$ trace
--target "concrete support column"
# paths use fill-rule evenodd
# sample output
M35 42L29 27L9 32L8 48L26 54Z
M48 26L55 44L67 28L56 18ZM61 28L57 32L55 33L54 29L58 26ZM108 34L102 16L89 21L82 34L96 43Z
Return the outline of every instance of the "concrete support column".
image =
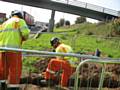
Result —
M120 11L118 11L118 17L120 17Z
M52 10L51 17L51 19L49 21L48 32L53 32L54 26L55 19L54 21L55 14L55 10Z

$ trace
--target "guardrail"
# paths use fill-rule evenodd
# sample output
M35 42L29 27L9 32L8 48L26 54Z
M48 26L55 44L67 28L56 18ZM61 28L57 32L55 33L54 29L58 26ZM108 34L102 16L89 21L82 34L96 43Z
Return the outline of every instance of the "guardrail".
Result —
M86 58L95 59L99 59L99 57L90 55L84 55L71 53L60 53L52 52L44 51L32 50L22 49L14 48L0 47L0 50L11 51L22 52L27 53L31 53L35 55L35 54L38 55L38 54L45 55L59 56L66 56L77 57Z
M74 90L78 90L78 82L79 70L82 65L87 62L97 63L102 64L103 68L102 66L102 71L99 84L98 90L102 90L103 83L104 79L105 67L104 69L105 64L120 64L120 60L116 60L106 59L107 60L102 59L96 60L88 59L83 61L77 66L76 73L75 83Z
M95 56L89 55L85 55L70 53L60 53L52 52L44 51L32 50L22 49L14 48L0 47L0 50L11 51L21 52L26 53L31 55L28 56L51 56L49 57L54 56L67 56L81 58L89 58L86 60L84 60L77 66L75 74L75 81L74 90L79 90L78 87L78 82L79 70L84 63L88 62L92 62L102 64L103 68L102 69L100 80L98 90L102 90L104 78L105 68L104 69L105 64L120 64L120 59L116 59L114 60L110 58L102 58ZM24 53L23 55L25 55Z

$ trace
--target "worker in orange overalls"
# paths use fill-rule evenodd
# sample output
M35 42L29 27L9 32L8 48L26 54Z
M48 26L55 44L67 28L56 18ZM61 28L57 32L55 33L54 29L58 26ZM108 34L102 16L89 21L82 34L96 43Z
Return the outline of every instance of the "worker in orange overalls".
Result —
M47 80L53 79L52 80L56 79L55 77L55 73L59 71L60 70L62 70L61 81L60 83L63 88L66 87L67 87L68 83L68 81L71 75L73 74L74 70L74 66L76 62L77 62L79 61L75 60L71 57L62 56L58 56L55 58L51 59L46 70L45 77L46 81ZM55 38L52 38L50 42L53 47L55 50L55 52L66 53L72 53L73 51L71 47L65 44L61 43L59 38L53 37Z
M22 13L20 11L14 10L16 11L12 11L11 16L11 18L4 22L1 27L0 30L0 47L17 48L21 48L22 46L22 42L26 40L27 39L30 32L30 30L29 30L25 21L23 18ZM0 82L2 82L2 80L7 80L8 86L7 90L17 90L21 89L19 87L20 78L21 76L22 66L22 56L21 52L9 51L0 50Z

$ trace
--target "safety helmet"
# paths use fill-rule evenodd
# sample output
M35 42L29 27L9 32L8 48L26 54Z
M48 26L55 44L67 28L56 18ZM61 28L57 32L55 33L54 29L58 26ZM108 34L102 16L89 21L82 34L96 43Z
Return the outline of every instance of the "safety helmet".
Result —
M23 15L21 11L15 10L11 12L11 16L14 16L15 15L19 17L19 18L23 18Z
M59 43L60 41L60 39L56 37L53 37L50 41L52 47L55 43Z

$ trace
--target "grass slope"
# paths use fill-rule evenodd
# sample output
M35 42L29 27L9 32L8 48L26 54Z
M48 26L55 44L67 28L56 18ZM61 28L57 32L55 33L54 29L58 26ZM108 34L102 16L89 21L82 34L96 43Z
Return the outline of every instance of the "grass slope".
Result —
M111 31L110 23L98 24L85 23L81 24L73 25L69 27L63 27L53 30L57 33L49 33L41 34L39 38L37 39L30 39L23 44L23 48L28 49L40 50L44 50L51 51L51 47L49 41L52 37L59 37L62 41L63 42L72 46L75 52L79 53L94 52L98 47L101 51L103 56L108 56L114 58L120 58L120 38L118 37L107 37L110 35Z

